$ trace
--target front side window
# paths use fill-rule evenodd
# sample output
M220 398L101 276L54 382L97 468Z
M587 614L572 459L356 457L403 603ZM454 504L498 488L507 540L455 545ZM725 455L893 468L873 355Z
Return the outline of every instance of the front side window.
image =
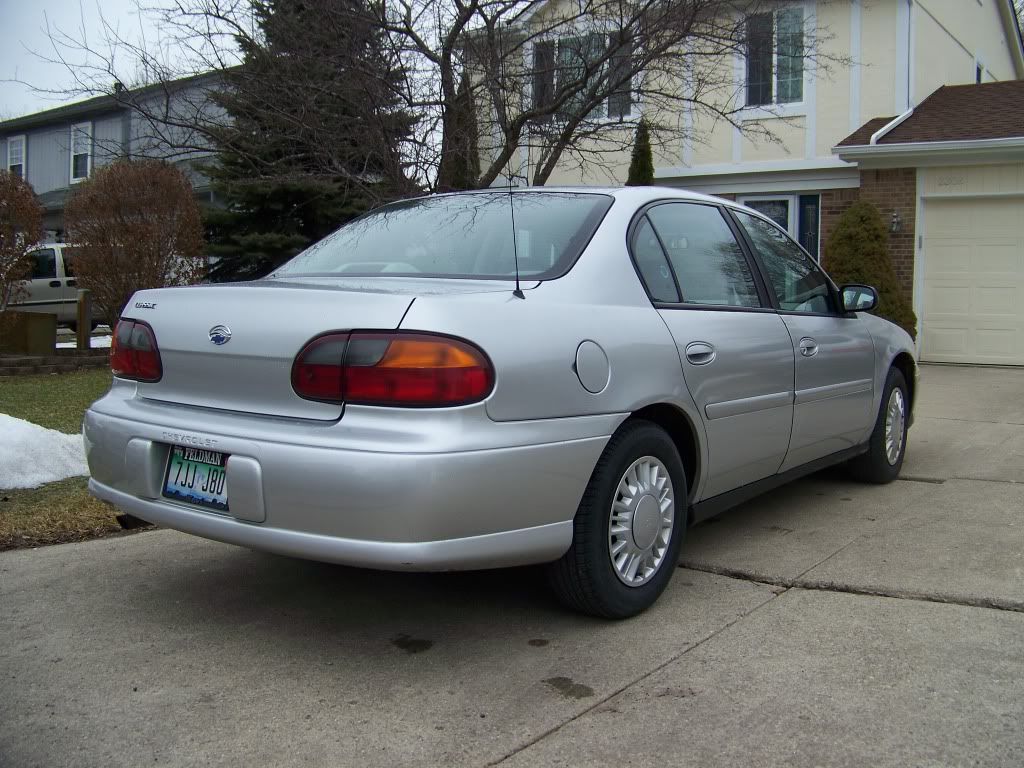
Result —
M80 123L71 127L71 179L72 183L83 180L88 177L91 169L92 149L92 123Z
M595 33L536 42L533 47L533 60L532 95L534 108L546 108L552 104L560 88L567 87L575 91L559 111L559 117L565 118L577 114L587 87L584 83L588 70L593 69L592 78L606 78L614 84L610 97L587 116L593 119L607 117L617 119L627 118L632 113L632 90L629 74L631 68L632 44L624 32L614 32L608 35Z
M780 229L762 218L736 210L735 214L750 238L763 263L781 310L814 314L833 314L836 310L836 304L828 279L813 260Z
M804 21L803 8L795 7L771 12L755 14L748 18L746 34L746 106L760 106L801 102L803 98Z
M431 196L388 205L362 216L318 242L278 269L273 276L320 275L378 277L444 277L497 279L514 279L517 259L520 277L541 280L562 276L573 265L593 235L613 200L607 195L587 193L531 192L510 193L506 191Z
M9 137L7 144L7 168L10 173L20 178L25 178L25 136Z
M683 302L693 304L759 308L761 304L751 270L734 235L717 207L690 203L668 203L655 206L647 213L675 272Z
M29 255L32 262L32 268L31 279L52 279L57 277L56 270L56 253L53 248L35 250Z

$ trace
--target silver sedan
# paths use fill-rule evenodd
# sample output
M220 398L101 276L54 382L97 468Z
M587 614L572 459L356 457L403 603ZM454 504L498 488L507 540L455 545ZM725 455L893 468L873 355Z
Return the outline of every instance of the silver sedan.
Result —
M916 384L915 344L904 330L870 313L878 298L870 286L835 286L814 260L769 219L731 202L670 188L494 190L419 198L382 207L343 227L261 280L245 283L140 291L124 310L112 349L113 387L87 411L83 428L93 494L146 521L241 546L362 567L402 570L474 569L544 563L557 596L574 609L606 617L628 617L651 605L669 582L687 526L794 478L841 461L866 482L889 482L901 471Z

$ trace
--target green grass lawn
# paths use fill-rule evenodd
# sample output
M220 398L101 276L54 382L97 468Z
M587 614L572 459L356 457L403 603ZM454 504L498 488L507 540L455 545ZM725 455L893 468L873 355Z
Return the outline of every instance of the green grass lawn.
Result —
M109 389L113 377L108 369L99 369L49 375L6 377L0 380L0 412L49 428L72 434L80 432L83 415L86 408Z
M120 530L113 508L88 495L86 477L74 477L34 489L0 490L0 550L80 540L110 534ZM63 374L0 378L0 412L53 429L72 434L79 432L85 408L108 390L111 380L110 370L89 370Z

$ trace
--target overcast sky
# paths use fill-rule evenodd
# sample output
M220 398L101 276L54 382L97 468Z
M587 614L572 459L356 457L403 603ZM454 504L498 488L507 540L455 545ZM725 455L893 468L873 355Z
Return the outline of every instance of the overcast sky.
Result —
M41 62L32 52L52 57L53 49L46 33L47 19L51 27L57 26L78 39L83 28L91 43L98 43L101 37L101 8L103 17L125 37L138 38L141 21L136 13L133 0L19 0L0 0L0 17L3 21L4 44L0 46L0 120L57 106L62 100L33 93L32 88L10 80L22 80L40 88L59 89L69 87L73 81L64 66ZM153 34L149 29L147 37Z

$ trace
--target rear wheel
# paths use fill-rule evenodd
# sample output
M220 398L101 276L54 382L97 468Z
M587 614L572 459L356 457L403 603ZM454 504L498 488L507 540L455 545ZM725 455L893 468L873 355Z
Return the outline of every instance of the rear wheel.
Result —
M549 580L558 598L569 607L587 614L616 619L635 615L653 604L667 585L675 569L687 521L687 488L684 470L676 446L664 430L649 421L639 420L627 422L610 440L596 466L575 517L573 543L563 557L548 567Z
M899 475L905 455L909 414L909 402L907 386L902 372L892 367L888 374L875 426L869 441L869 451L850 461L849 467L854 477L860 481L881 484L891 482Z

